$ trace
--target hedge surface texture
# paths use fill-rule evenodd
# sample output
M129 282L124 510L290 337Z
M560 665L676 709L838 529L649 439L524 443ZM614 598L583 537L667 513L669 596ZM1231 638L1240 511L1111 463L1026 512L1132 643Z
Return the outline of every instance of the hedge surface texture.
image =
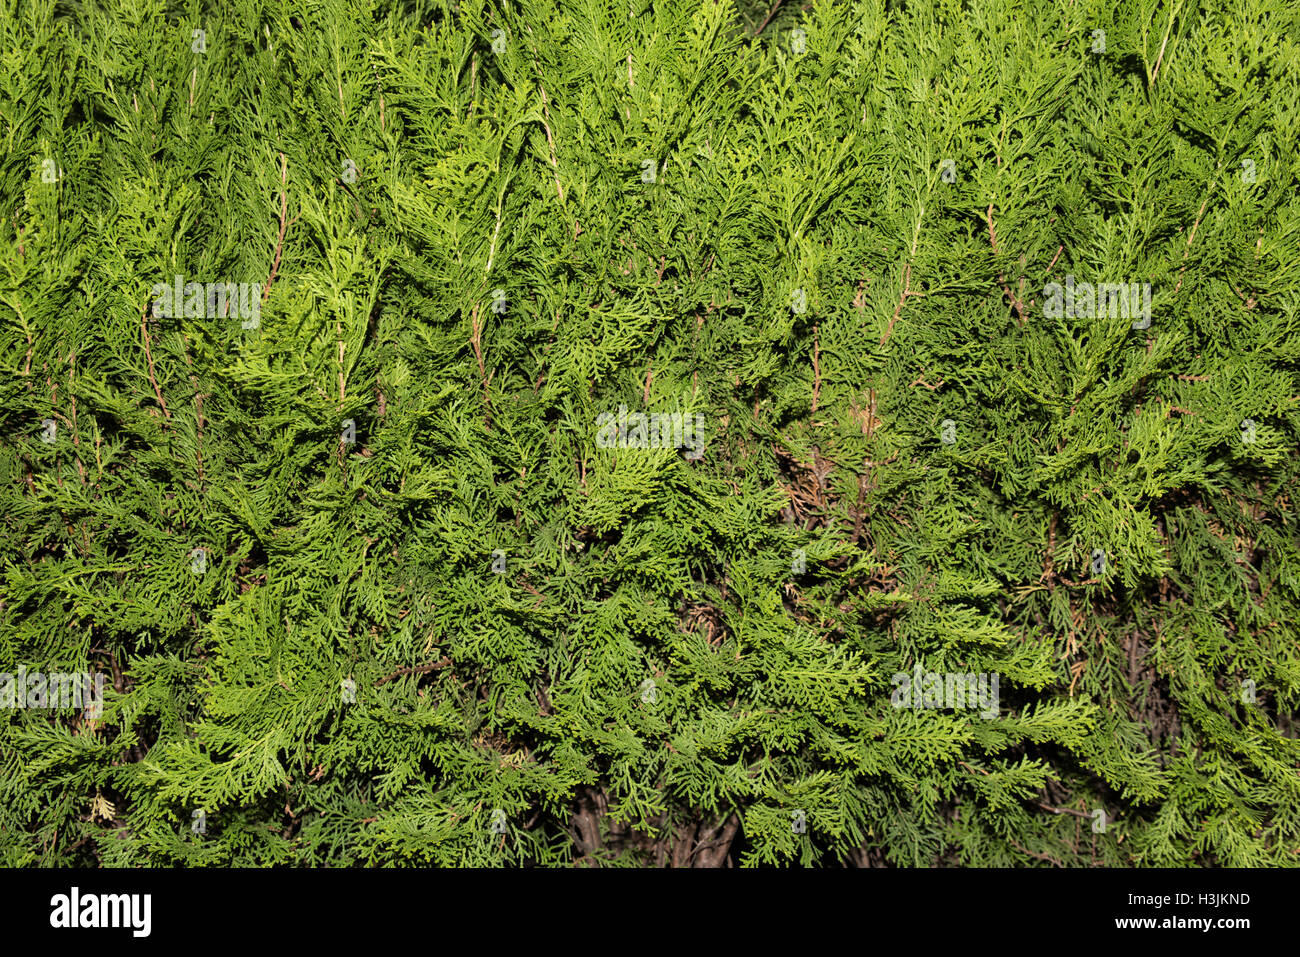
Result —
M0 863L12 866L566 866L1295 866L1300 863L1300 547L1296 511L1300 429L1300 11L1284 1L1004 0L742 4L704 0L322 3L0 0L0 657ZM102 675L102 696L70 707L53 675Z

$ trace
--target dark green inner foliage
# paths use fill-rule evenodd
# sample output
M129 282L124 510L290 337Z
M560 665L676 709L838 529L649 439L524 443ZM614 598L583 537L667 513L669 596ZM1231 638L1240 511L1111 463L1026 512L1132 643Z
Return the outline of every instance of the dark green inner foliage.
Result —
M404 3L0 1L0 863L11 865L1294 866L1300 863L1300 561L1296 510L1300 421L1300 13L1286 0L968 0L748 3L707 0L420 0ZM49 675L102 676L103 694L80 708Z

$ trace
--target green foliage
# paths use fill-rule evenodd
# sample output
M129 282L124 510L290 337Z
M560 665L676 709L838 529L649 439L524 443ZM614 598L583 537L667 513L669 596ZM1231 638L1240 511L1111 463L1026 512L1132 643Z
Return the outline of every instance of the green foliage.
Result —
M0 719L0 861L7 865L776 865L1294 866L1300 858L1300 552L1295 513L1300 437L1300 13L1281 0L1164 4L1008 0L759 4L687 0L560 0L82 5L0 0L0 366L0 670L108 674L103 715L15 707ZM604 447L597 420L622 408L702 420L703 449ZM896 675L997 675L996 709L894 707ZM1152 321L1049 309L1047 283L1150 283ZM152 305L177 274L186 282L252 284L259 307L176 315Z

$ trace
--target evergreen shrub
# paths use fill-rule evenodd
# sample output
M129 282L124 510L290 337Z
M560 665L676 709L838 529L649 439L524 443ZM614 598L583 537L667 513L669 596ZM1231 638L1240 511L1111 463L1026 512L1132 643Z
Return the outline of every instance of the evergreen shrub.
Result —
M0 573L0 861L11 866L484 865L1295 866L1300 860L1300 559L1296 512L1300 425L1300 11L1286 0L908 0L758 4L687 0L484 0L342 3L0 0ZM98 676L103 693L76 704L79 676Z

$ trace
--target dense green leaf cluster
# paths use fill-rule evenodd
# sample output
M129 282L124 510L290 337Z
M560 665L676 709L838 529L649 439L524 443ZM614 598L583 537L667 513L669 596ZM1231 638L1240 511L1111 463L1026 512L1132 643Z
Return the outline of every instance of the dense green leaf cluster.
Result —
M1300 13L1284 0L815 2L803 8L695 0L465 0L82 4L0 0L0 670L107 674L102 714L22 706L0 711L0 862L10 865L759 864L1295 866L1300 860L1300 544L1295 506L1300 455ZM994 707L896 707L899 674L996 677ZM703 422L701 447L611 447L598 426L622 410ZM1150 314L1050 306L1050 285L1149 284Z

